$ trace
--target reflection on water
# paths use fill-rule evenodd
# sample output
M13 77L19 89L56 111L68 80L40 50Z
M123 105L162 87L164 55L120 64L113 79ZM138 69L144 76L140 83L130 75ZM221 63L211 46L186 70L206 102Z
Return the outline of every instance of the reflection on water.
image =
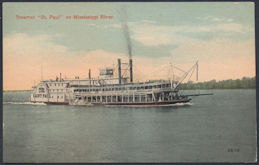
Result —
M10 102L4 105L3 117L5 125L3 133L4 138L3 143L3 158L5 162L191 162L195 161L202 162L235 162L254 161L256 152L255 90L216 90L214 95L208 96L194 97L191 104L178 106L162 107L114 107L92 106L53 106L21 104L15 104L15 102L28 102L28 92L4 93L4 102ZM232 153L227 151L231 149L239 149L239 152Z

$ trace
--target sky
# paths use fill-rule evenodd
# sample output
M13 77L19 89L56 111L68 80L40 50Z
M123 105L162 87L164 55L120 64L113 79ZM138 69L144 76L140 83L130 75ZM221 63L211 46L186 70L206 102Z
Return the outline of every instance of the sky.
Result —
M91 69L93 77L98 77L100 68L117 66L117 58L121 58L123 62L128 62L128 41L131 42L134 77L134 81L143 81L153 79L169 79L169 64L187 70L199 60L199 82L213 80L238 79L244 77L255 77L255 41L254 18L254 3L250 2L132 2L79 2L75 3L57 2L22 2L24 3L6 2L3 6L3 90L20 90L29 89L42 79L53 79L61 73L63 77L72 78L76 76L83 78L88 77L88 70ZM74 16L90 16L91 19L75 19ZM128 28L129 40L125 35L125 22ZM21 19L27 15L35 19ZM174 73L181 77L183 73ZM101 15L110 16L102 19Z

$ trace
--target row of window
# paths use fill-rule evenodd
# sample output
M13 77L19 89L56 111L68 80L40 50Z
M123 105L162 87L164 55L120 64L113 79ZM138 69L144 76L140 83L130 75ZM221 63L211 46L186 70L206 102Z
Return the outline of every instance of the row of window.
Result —
M49 89L50 92L65 92L65 89Z
M54 84L50 83L49 86L53 86L51 85L56 86L65 86L67 84L65 83L52 83Z
M162 88L166 88L170 87L170 84L164 84L162 85L147 86L135 87L121 87L105 88L96 88L80 89L75 89L74 92L84 92L99 91L113 91L128 90L140 90L149 89Z
M49 96L45 94L34 94L33 97L38 98L47 98Z
M34 94L33 97L38 98L49 98L49 96L50 95L42 94ZM63 98L63 96L57 96L56 98ZM53 95L51 96L50 97L51 98L55 98Z
M135 96L134 98L131 96L96 96L90 97L84 96L86 97L76 96L76 99L80 100L84 100L86 102L151 102L152 100L152 96Z
M57 96L57 98L63 98L63 96ZM51 98L54 98L52 95Z

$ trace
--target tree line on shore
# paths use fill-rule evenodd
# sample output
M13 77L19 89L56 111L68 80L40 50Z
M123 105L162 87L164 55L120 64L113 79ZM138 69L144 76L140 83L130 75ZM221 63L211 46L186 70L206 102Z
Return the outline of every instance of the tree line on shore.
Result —
M241 79L237 79L233 80L231 79L219 81L214 80L203 82L194 83L191 81L190 81L186 83L181 84L180 87L182 89L252 89L256 87L256 82L255 77L250 78L248 77L244 77Z

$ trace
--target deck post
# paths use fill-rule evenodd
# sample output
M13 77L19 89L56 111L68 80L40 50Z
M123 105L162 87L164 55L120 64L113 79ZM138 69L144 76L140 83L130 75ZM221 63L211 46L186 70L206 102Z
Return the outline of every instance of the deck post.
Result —
M155 101L155 96L153 91L152 94L152 101Z

